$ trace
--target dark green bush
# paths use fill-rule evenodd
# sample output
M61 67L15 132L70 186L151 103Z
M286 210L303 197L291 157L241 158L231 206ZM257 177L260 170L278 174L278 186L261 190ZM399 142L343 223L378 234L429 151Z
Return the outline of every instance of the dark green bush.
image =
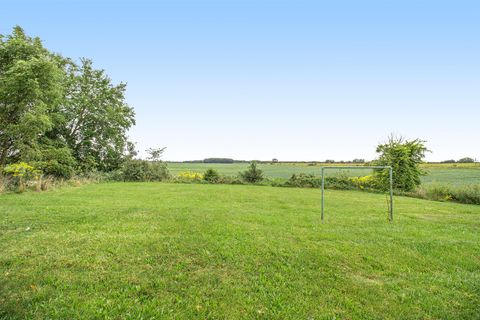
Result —
M220 175L217 170L209 168L209 169L206 170L203 176L203 179L211 183L217 183L220 179Z
M321 187L321 178L311 174L299 173L301 174L293 174L288 181L286 181L284 185L290 187L312 188L317 188Z
M66 147L62 148L46 147L37 154L37 161L32 161L32 164L46 175L51 176L58 178L69 179L74 175L77 163L70 150Z
M218 181L216 182L219 184L233 184L235 185L244 184L244 181L240 178L239 177L227 176L221 175Z
M148 161L144 160L127 160L123 165L117 178L121 177L121 180L126 181L161 181L165 180L169 177L169 173L166 165L162 162L157 161L153 162Z
M239 175L245 182L250 183L255 183L260 182L265 179L264 178L263 171L257 168L257 163L254 161L250 163L250 165L247 170L244 171L239 173Z

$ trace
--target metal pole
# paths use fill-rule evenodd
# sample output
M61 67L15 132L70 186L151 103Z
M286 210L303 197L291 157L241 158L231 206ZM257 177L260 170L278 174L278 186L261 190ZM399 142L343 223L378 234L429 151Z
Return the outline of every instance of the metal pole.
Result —
M324 219L324 169L322 166L322 177L321 194L321 220L323 223Z
M393 222L393 168L391 167L389 168L390 186L390 216L389 218L390 222Z

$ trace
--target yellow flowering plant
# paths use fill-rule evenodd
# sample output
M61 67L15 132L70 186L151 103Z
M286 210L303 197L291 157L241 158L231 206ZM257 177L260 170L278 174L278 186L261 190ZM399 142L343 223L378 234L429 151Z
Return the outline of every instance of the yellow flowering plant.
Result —
M34 180L38 183L42 175L41 171L36 169L32 166L24 162L19 162L21 163L16 163L7 165L3 170L3 171L7 177L11 177L15 187L20 192L24 191L25 187L25 183L29 181Z
M183 180L189 180L194 181L201 180L203 179L203 175L200 173L195 172L191 171L184 171L186 172L181 172L177 174L178 177Z

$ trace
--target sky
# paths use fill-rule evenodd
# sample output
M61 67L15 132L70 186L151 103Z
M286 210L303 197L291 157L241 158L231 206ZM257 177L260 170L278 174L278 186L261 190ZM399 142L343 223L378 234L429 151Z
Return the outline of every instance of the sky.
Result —
M40 36L47 49L75 59L85 57L93 59L96 68L105 69L114 83L127 82L126 101L135 109L137 124L128 133L141 152L151 147L167 147L164 159L173 161L223 157L239 159L321 161L326 159L347 160L355 158L375 159L375 146L392 134L426 140L430 152L425 160L438 161L468 156L480 159L480 1L406 0L337 0L333 1L281 0L210 0L120 1L0 0L0 34L9 34L14 25L21 25L30 36Z

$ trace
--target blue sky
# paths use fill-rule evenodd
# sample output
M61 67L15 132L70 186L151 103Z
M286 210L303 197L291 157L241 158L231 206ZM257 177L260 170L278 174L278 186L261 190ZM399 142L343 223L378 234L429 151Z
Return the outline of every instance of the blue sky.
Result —
M21 25L29 35L40 37L48 49L73 58L88 57L93 59L96 67L105 69L114 82L127 81L127 102L136 109L137 124L129 134L140 150L167 145L166 160L202 159L206 157L230 157L238 159L322 160L327 159L345 160L359 158L373 159L376 144L385 140L390 133L425 139L432 152L427 160L457 159L464 156L480 157L480 1L407 0L399 1L312 1L300 0L148 1L144 0L130 1L17 1L2 1L0 12L0 33L7 34L15 24Z

